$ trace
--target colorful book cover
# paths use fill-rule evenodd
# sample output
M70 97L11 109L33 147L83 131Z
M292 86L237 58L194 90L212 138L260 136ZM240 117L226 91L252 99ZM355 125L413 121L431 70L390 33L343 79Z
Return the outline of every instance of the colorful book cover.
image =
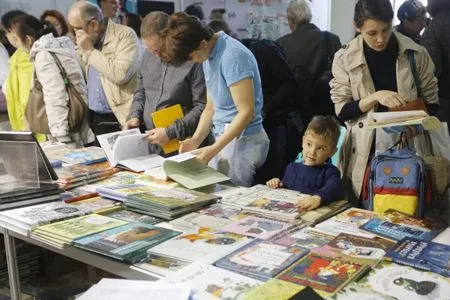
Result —
M203 264L198 262L194 262L176 273L168 276L162 281L173 284L188 282L192 284L191 299L195 300L206 299L221 299L225 300L234 299L242 299L247 292L253 288L259 286L262 282L222 269L209 265Z
M194 230L200 227L205 227L214 229L219 230L232 222L232 221L223 218L219 218L195 212L189 214L171 221L168 223L173 227L184 232Z
M412 227L416 227L424 229L435 232L437 234L444 230L447 226L445 224L439 221L426 218L421 218L414 216L398 211L390 209L382 214L380 218L384 219L396 224L400 224Z
M103 196L117 200L121 201L125 200L127 196L135 194L143 193L155 190L157 188L141 184L132 183L128 184L120 184L116 185L100 186L96 188L96 192Z
M68 164L85 164L87 165L106 161L106 155L102 148L91 146L93 147L79 148L75 149L66 147L62 148L56 147L52 149L45 149L45 153L49 159L58 160Z
M341 211L350 206L350 205L347 200L338 200L340 201L335 201L327 205L323 206L320 207L310 211L304 212L302 213L300 217L302 220L316 224L323 220L328 218L333 215L336 214Z
M304 286L309 286L316 290L332 295L349 282L359 276L364 271L367 269L367 265L343 261L339 259L323 257L311 253L306 256L290 267L285 271L276 277L276 278Z
M243 299L248 300L287 300L289 299L305 288L305 287L285 281L272 278L263 284L254 288L250 290L244 295Z
M197 261L210 264L253 241L245 236L224 231L217 231L207 228L199 228L198 230L183 234L149 249L148 254L156 254L189 261Z
M99 180L104 179L105 176L110 176L118 171L116 168L112 168L107 162L90 165L86 165L78 164L60 168L56 168L55 171L58 176L58 183L65 184L74 184L79 181L84 180L88 180L92 178L99 178Z
M327 244L319 248L313 249L312 252L321 256L337 258L347 261L364 264L374 264L383 258L386 253L394 244L393 242L377 237L373 238L367 238L346 234L340 234Z
M407 266L403 266L388 262L383 262L378 265L369 273L366 279L370 287L380 293L399 299L409 299L420 300L431 299L450 300L450 279L434 273L424 271L420 271Z
M263 239L267 239L272 237L277 234L293 226L292 224L264 218L252 216L249 216L242 219L229 224L223 228L223 230L252 237Z
M36 230L50 234L67 241L71 241L78 238L99 232L126 224L126 222L112 218L107 217L96 214L88 215L64 221L42 226L38 227Z
M149 224L134 222L82 238L74 240L74 245L95 252L110 256L122 260L128 261L132 263L137 263L147 256L146 250L168 239L180 234L180 232L154 226Z
M122 203L118 202L100 197L94 197L92 198L86 199L73 202L70 202L70 205L80 208L84 208L93 212L97 212L115 207L116 207Z
M436 273L449 277L450 275L450 246L438 243L412 238L404 238L397 243L391 250L386 253L386 258L400 264L408 265L419 269Z
M121 209L120 210L104 213L102 213L102 215L121 220L131 223L132 222L139 222L149 224L154 224L162 222L163 220L156 217L151 216L137 213L129 210Z
M378 218L374 218L360 227L360 228L369 232L392 240L398 241L406 237L414 237L425 240L430 240L434 238L437 234L437 232L421 227L412 226L395 223Z
M213 217L226 219L232 221L236 221L248 216L249 214L245 212L238 208L230 206L219 204L214 204L206 208L199 211L200 214L205 215L211 216Z
M334 217L333 218L341 222L349 223L353 224L358 227L366 223L370 220L374 218L379 216L379 214L372 211L356 208L350 208L339 214Z
M328 243L335 237L310 227L306 227L301 229L295 229L285 234L280 237L273 240L272 242L278 244L291 247L295 246L307 249L311 249L318 248Z
M246 246L241 248L221 259L215 263L216 266L260 280L265 281L273 277L282 271L303 256L308 253L309 250L294 246L292 247L275 244L261 240L256 240Z
M176 272L189 265L191 263L186 261L154 254L149 254L144 262L139 264L136 264L135 267L139 268L148 272L163 276L167 276Z

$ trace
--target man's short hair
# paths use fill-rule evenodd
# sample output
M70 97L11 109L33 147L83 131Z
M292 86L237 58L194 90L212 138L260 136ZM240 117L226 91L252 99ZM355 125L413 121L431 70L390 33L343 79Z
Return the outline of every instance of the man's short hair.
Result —
M161 32L166 28L169 22L170 17L167 13L160 11L155 11L157 12L152 12L146 15L143 20L141 26L141 38L145 39L150 37L154 35L161 36Z
M289 4L287 10L287 15L288 19L292 20L293 23L297 25L298 24L310 23L312 19L312 14L311 9L307 0L292 0Z
M421 17L425 16L426 12L426 8L425 7L420 1L416 0L407 0L400 6L397 12L397 18L402 22L406 20L411 21L413 21L418 18Z
M326 139L330 139L334 147L336 147L339 139L340 133L340 125L338 121L334 117L330 116L325 116L319 115L314 117L310 122L305 132L305 136L309 131L317 135Z
M27 14L26 12L19 10L13 10L6 12L1 18L1 26L7 31L11 30L14 22L13 21L16 17Z
M85 1L84 5L80 7L80 15L82 19L86 22L88 22L94 19L100 21L104 20L103 19L103 15L102 11L100 7L87 1Z

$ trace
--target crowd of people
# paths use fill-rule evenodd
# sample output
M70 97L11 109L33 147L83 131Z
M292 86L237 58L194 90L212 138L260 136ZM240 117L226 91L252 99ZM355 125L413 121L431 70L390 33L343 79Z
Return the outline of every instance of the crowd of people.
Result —
M430 115L437 115L443 121L450 121L450 38L449 32L450 0L429 0L427 9L417 0L406 0L396 14L401 24L393 27L394 13L390 0L358 0L354 9L355 38L342 46L338 36L320 29L312 23L312 13L308 0L291 0L287 9L288 22L292 32L276 41L248 39L238 40L224 19L225 10L213 10L207 25L201 7L194 5L171 15L161 12L152 12L144 17L130 13L117 0L98 0L98 6L86 1L78 1L70 8L67 18L56 10L45 11L38 19L21 11L9 11L1 17L1 24L7 39L0 43L0 81L6 100L11 129L16 131L28 129L28 122L24 116L30 90L37 81L41 84L48 121L49 132L35 132L39 140L47 139L79 146L96 144L95 135L131 128L138 128L147 133L150 153L163 154L161 146L173 139L180 140L180 152L193 151L197 158L229 176L234 184L246 186L262 182L273 188L285 187L313 195L302 204L306 210L345 197L359 203L365 169L374 154L374 131L366 128L372 112L380 112L403 106L419 99L423 101ZM63 65L68 77L87 105L87 114L82 116L81 125L74 130L69 126L68 113L70 100L66 81L61 74L57 61ZM185 115L166 128L155 128L150 114L176 104L180 104ZM341 125L347 128L340 152L339 170L329 159L337 152ZM408 139L422 134L411 127L406 133ZM417 70L411 70L409 58L412 54ZM420 80L417 87L413 72L418 72ZM300 151L303 155L293 164Z

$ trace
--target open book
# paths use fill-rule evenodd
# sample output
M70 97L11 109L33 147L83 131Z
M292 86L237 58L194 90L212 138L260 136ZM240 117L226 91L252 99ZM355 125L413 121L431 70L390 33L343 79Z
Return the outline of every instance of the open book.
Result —
M368 129L383 128L390 128L394 129L399 132L404 131L404 126L409 126L418 125L423 130L433 130L441 127L441 123L436 117L430 116L424 111L413 110L415 111L384 112L377 112L372 114L373 119L368 122Z
M195 155L189 152L177 155L163 160L161 167L150 169L150 168L145 171L146 174L160 179L166 180L169 178L179 183L189 189L194 189L221 182L229 180L229 177L228 177L205 164L196 159Z
M105 153L110 164L115 167L121 167L132 171L139 172L152 168L160 166L164 160L161 156L153 154L149 154L149 148L146 134L141 134L138 128L110 133L97 136L99 142Z

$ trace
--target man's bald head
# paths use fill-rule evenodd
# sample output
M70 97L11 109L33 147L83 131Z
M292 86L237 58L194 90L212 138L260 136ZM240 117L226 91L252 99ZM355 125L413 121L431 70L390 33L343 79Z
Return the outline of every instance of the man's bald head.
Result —
M100 21L103 19L103 15L101 9L97 6L93 4L88 1L78 1L71 7L69 11L68 16L69 23L71 23L71 20L76 22L77 23L81 22L79 21L88 22L94 19Z

